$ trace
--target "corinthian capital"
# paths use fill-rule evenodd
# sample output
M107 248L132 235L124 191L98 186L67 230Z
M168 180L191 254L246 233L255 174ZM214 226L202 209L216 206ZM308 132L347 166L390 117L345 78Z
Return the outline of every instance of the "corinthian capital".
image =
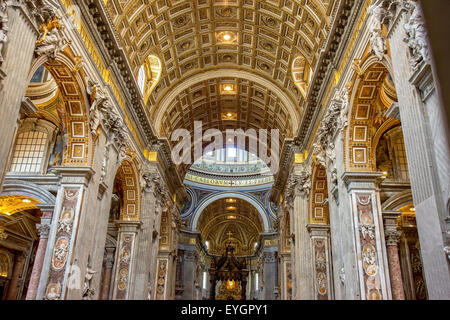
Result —
M50 230L50 225L48 224L40 224L36 226L38 227L37 228L38 232L41 239L50 237L49 236Z
M288 180L287 188L286 193L286 198L292 198L296 196L308 196L310 192L311 188L311 168L304 165L299 173L292 173Z
M44 0L24 0L23 2L31 15L35 20L38 25L43 23L47 21L56 15L56 11L48 1Z
M401 234L401 232L396 230L386 230L385 233L386 241L386 245L389 246L397 246L400 240Z
M158 173L154 171L144 170L141 177L141 187L143 191L147 192L151 192L157 190L160 183L160 177Z

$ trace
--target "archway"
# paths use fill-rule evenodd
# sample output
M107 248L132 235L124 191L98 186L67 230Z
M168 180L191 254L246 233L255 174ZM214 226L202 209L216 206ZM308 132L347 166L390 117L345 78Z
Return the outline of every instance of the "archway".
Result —
M380 200L385 239L393 299L427 299L427 292L421 259L420 244L415 217L415 208L412 200L407 157L405 147L401 120L399 114L396 89L387 65L372 58L367 58L356 80L353 93L352 108L349 114L349 124L346 139L346 167L351 171L371 174L375 172L380 175L380 179L377 183L378 193Z
M49 72L56 83L62 104L57 110L59 119L62 126L65 150L62 165L79 167L91 165L93 152L91 142L88 117L88 108L89 104L84 81L85 74L83 70L75 71L78 65L69 47L63 51L57 54L54 60L50 60L47 56L42 56L34 62L29 75L29 83L36 75L42 66Z
M260 203L258 203L256 199L250 195L236 192L222 192L209 197L202 200L200 204L194 213L192 223L191 230L197 230L200 216L207 206L219 200L228 199L240 199L245 201L252 205L258 212L263 224L264 228L263 227L264 232L270 232L270 224L265 210Z

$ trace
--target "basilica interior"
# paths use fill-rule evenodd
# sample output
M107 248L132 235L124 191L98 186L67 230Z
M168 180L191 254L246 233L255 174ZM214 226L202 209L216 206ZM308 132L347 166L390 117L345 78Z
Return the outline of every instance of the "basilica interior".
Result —
M429 35L429 5L417 0L0 0L0 300L423 300L450 299L450 144L448 96L442 82L440 44Z

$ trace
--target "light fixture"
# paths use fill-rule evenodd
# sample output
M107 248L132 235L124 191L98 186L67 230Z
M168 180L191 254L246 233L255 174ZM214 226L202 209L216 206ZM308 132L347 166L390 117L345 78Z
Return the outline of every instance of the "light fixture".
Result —
M233 89L231 85L226 85L224 88L225 91L232 91Z
M226 208L228 209L226 210L236 210L236 207L232 206L230 206Z
M415 212L415 208L413 207L411 207L410 210L411 211Z
M28 199L23 199L22 202L25 203L31 203L32 201Z
M227 113L227 115L228 117L232 117L232 113Z
M230 198L225 201L228 203L234 203L237 201L234 199Z
M227 33L225 35L224 33L223 39L227 41L231 40L231 35Z

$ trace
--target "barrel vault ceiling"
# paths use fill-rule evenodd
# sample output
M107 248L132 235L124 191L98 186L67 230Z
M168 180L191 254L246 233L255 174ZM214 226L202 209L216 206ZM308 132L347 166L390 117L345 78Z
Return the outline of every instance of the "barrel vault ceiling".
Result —
M225 1L203 0L132 0L106 0L106 7L136 77L140 67L151 54L160 58L162 66L161 79L152 92L147 104L153 125L160 137L170 137L173 130L181 127L193 131L193 122L203 120L204 129L232 129L267 128L280 129L280 139L293 138L302 116L301 104L303 96L292 77L292 67L295 60L300 57L314 70L321 50L330 28L332 14L336 0L301 0L297 1L283 0L231 0ZM233 89L225 92L223 87L228 84Z
M210 242L209 252L212 254L221 254L225 248L225 245L231 240L235 246L238 254L243 254L245 255L252 254L254 247L254 243L258 241L258 236L263 230L263 225L262 220L256 208L246 201L239 199L221 199L209 205L202 213L199 219L198 227L197 231L201 232L203 240Z

